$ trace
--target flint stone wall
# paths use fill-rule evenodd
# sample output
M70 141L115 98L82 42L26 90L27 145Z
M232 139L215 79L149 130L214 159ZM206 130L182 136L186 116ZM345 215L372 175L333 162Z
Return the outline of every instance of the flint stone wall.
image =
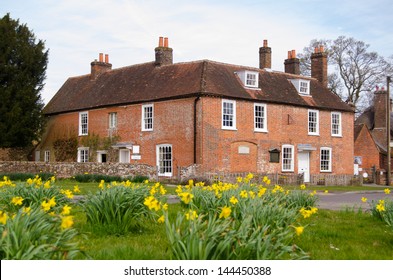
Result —
M151 179L157 179L157 171L155 167L149 165L141 164L111 163L74 163L58 162L52 163L24 161L0 161L0 173L31 173L35 174L44 173L53 173L59 178L69 178L79 174L83 174L87 173L92 174L100 174L118 176L126 177L129 176L141 175L149 177Z

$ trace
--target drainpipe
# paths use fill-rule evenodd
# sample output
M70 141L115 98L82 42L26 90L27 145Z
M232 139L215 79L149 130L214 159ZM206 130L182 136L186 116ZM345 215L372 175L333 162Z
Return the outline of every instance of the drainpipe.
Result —
M194 103L194 128L193 143L194 147L193 148L194 157L193 161L195 165L197 161L197 104L200 99L199 95L198 97L195 98Z
M386 185L389 186L390 186L391 176L391 154L390 143L391 139L390 134L390 92L389 87L390 89L390 84L391 80L389 76L387 78L387 82L386 103L387 107L386 111L387 117L386 115L387 135L387 180Z

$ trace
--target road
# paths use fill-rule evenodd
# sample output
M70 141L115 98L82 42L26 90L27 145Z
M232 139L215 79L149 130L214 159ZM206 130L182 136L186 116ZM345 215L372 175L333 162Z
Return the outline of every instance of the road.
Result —
M393 200L393 193L385 194L384 191L360 191L356 192L336 192L317 194L319 198L318 204L318 208L322 209L339 210L352 209L357 210L361 207L364 211L370 209L370 202L375 201L377 202L382 199L386 199ZM367 202L361 202L362 197L367 198Z

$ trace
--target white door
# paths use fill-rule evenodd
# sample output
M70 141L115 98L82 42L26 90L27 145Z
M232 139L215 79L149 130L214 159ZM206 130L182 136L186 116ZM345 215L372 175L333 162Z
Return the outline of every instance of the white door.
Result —
M310 182L310 172L309 168L310 166L309 157L309 153L307 152L301 152L299 153L298 154L298 173L300 174L304 174L304 182Z
M120 149L119 152L119 162L122 163L130 163L130 150L126 149Z

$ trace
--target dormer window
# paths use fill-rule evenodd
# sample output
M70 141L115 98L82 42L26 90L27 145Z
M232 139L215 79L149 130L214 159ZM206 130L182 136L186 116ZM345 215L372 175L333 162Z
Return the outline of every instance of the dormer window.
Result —
M310 81L306 80L298 79L290 79L291 82L295 87L299 94L304 95L310 95Z
M245 87L254 88L258 88L258 79L259 75L258 72L254 71L243 70L243 71L236 72L242 82Z

